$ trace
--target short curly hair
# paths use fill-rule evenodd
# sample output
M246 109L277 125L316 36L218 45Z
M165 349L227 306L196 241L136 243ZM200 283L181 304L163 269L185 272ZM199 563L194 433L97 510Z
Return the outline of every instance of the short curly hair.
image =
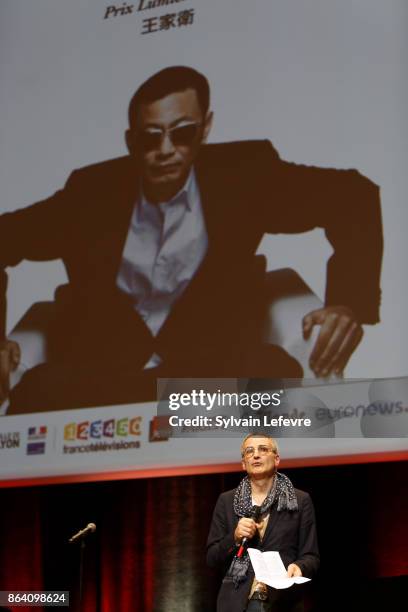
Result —
M265 433L259 432L252 432L245 436L246 437L242 440L241 447L241 457L243 457L243 453L244 445L247 440L251 438L265 438L269 440L270 440L274 454L277 455L279 454L279 450L278 445L275 439L271 436Z

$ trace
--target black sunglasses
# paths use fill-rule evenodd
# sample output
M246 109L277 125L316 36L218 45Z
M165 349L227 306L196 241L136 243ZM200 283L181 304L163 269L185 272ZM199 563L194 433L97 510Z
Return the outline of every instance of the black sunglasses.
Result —
M202 124L194 122L173 127L165 130L160 128L149 128L140 132L139 137L141 145L144 151L153 151L160 148L164 135L167 134L175 147L182 146L191 146L196 138L198 131Z

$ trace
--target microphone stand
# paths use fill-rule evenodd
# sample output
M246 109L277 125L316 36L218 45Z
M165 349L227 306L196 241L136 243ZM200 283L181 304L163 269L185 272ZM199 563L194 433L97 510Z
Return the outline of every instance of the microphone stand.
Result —
M78 602L76 608L77 612L82 612L83 595L84 569L84 565L85 541L86 537L89 533L93 533L96 529L96 525L93 523L89 523L86 528L81 530L69 539L69 543L75 543L80 539L79 564L78 587Z
M85 542L85 538L81 538L80 547L79 571L79 575L78 579L79 583L78 596L78 612L82 612L83 585L83 580L84 560L85 546L86 546Z

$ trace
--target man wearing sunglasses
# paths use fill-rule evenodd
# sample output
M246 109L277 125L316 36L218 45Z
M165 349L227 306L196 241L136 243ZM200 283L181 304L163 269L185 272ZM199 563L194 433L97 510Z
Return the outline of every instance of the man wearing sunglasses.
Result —
M302 377L302 369L283 349L262 343L264 308L264 266L255 253L264 233L296 233L323 226L334 251L328 265L326 307L309 314L302 323L305 336L315 324L322 326L310 363L318 376L341 371L363 335L361 323L378 321L381 225L377 187L356 172L304 167L282 161L268 140L205 144L213 121L207 78L191 68L176 66L159 71L140 86L130 102L126 139L129 155L73 171L64 188L46 200L0 217L0 270L24 260L63 259L69 282L56 290L56 315L50 334L52 340L49 361L27 372L11 394L11 411L64 408L154 399L156 376L198 377L203 376ZM8 394L8 374L19 362L19 348L0 331L0 399ZM0 284L7 283L4 271Z
M288 477L277 471L280 461L278 448L275 440L268 435L254 433L245 437L241 446L241 459L246 475L236 489L220 494L214 511L207 544L207 560L209 565L222 571L224 576L217 602L217 612L247 611L252 612L302 612L302 589L295 585L287 589L276 590L256 580L247 550L248 546L264 551L278 551L287 571L287 577L313 577L320 565L313 504L308 494L295 488Z

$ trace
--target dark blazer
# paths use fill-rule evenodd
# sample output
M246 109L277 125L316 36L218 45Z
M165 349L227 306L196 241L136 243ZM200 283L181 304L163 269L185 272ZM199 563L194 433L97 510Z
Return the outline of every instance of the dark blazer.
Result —
M157 337L153 337L127 297L116 287L116 278L133 208L138 196L140 182L137 161L127 156L85 167L73 172L62 190L43 201L0 217L0 286L6 284L4 269L26 259L35 261L63 259L70 283L56 291L57 317L55 323L55 354L60 360L80 356L85 360L104 360L115 354L142 366L153 350L159 352L165 360L207 361L222 353L237 354L248 342L258 338L251 321L259 319L259 297L262 293L261 275L255 272L254 255L264 233L298 233L322 227L334 250L327 269L326 303L347 305L352 308L361 322L377 322L380 295L379 280L382 251L381 219L378 187L357 172L301 166L282 161L268 140L203 145L196 161L195 166L209 239L208 253L187 289L175 305ZM0 315L4 308L4 296L0 303Z
M277 511L277 502L272 507L263 539L253 538L250 543L251 547L266 551L278 551L286 568L291 563L296 563L300 568L304 576L312 578L317 570L320 562L317 540L314 510L310 496L305 492L295 489L298 505L298 511ZM225 574L237 550L234 540L234 533L239 517L235 515L233 508L235 489L220 495L214 511L207 543L207 561L210 566L221 570ZM229 578L224 577L217 601L217 612L241 612L245 610L254 576L251 564L246 579L236 588ZM276 604L276 611L292 610L301 598L302 589L295 585L288 590L280 591L268 588L270 596Z

